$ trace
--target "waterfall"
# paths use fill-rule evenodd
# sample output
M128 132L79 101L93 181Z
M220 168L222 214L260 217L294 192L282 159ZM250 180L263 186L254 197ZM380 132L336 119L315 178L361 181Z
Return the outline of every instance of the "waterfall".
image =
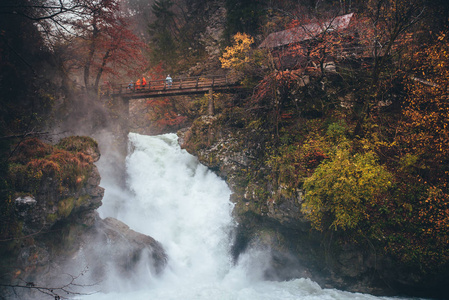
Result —
M161 300L170 299L194 300L239 299L245 300L266 299L304 299L308 300L339 299L390 299L386 298L322 288L311 280L303 278L284 282L264 281L263 274L268 266L269 256L264 250L252 249L241 255L238 262L234 264L231 258L230 251L233 231L236 225L231 214L234 205L229 201L231 192L224 181L198 162L196 158L180 148L175 133L158 136L145 136L131 133L129 136L130 146L127 162L128 184L131 194L116 195L120 193L113 187L105 186L106 194L100 212L101 217L114 217L126 223L131 229L151 236L161 242L167 253L169 258L165 271L158 277L151 276L145 269L139 270L138 282L132 282L115 274L111 274L111 289L80 298L100 300L105 299Z

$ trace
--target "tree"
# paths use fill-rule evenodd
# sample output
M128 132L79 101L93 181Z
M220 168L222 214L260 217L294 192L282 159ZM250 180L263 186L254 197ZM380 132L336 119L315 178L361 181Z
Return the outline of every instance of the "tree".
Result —
M365 207L375 205L379 196L385 193L392 184L392 176L385 168L378 164L375 154L371 153L351 155L348 149L339 149L331 160L326 161L319 165L313 174L305 180L304 187L306 194L302 210L311 220L314 227L320 230L334 229L338 229L342 230L353 229L360 231L363 227L361 225L366 223L369 217Z
M53 104L59 104L64 98L59 87L61 79L55 71L59 68L59 64L65 64L66 78L74 78L73 70L80 65L76 59L82 57L80 50L88 48L75 43L84 41L85 34L94 29L86 22L93 19L94 11L101 10L97 5L106 4L106 1L66 1L62 0L34 1L23 0L11 1L6 0L0 3L0 155L0 202L1 220L0 233L3 241L5 236L14 239L21 228L17 222L9 222L11 215L15 213L14 190L7 179L11 171L18 164L11 162L11 154L17 143L30 136L36 136L52 122L52 113ZM121 55L133 54L132 50L116 44L126 42L126 33L118 28L126 28L125 22L117 21L108 24L104 22L98 27L110 38L109 43L102 42L101 46L110 49L109 58L102 67L101 63L105 60L98 60L98 70L103 67L103 75L111 70L106 69L112 66L111 58L122 50ZM37 169L43 170L55 166L54 162L35 161ZM57 47L61 50L69 49L75 51L78 56L70 57L66 53L58 57L56 53ZM93 66L90 71L90 80L97 80L97 72L92 77ZM0 252L12 249L3 245ZM37 283L33 288L46 289ZM17 289L26 284L17 283ZM83 31L80 25L86 25ZM23 179L28 178L24 174Z
M257 1L246 0L242 1L238 0L226 0L225 5L227 11L226 20L226 27L225 38L230 40L232 36L239 32L243 32L253 36L255 36L258 32L264 16L266 12L266 0L255 0Z
M2 2L0 6L0 85L0 143L7 144L15 138L40 132L49 118L53 97L56 87L52 81L54 67L50 50L47 46L34 20L22 16L21 12L39 15L30 5L28 0ZM5 145L6 153L2 153L2 161L8 158L9 147ZM17 14L12 13L17 9Z
M378 101L384 100L391 93L394 88L394 83L397 77L397 66L402 56L404 50L413 45L407 37L415 25L424 18L425 2L421 0L408 1L404 0L395 1L391 0L370 0L365 3L360 10L359 36L361 45L368 57L372 57L372 61L365 70L366 74L363 78L365 88L361 89L359 97L361 101L355 105L355 116L357 119L357 125L354 130L354 135L359 136L363 135L363 125L372 112L373 108L377 105Z
M229 71L241 79L243 84L251 87L258 83L256 82L263 78L262 66L266 63L266 58L261 50L253 48L254 38L248 34L239 32L234 35L232 45L226 47L222 55L219 59L221 63L222 68L231 70Z
M88 285L84 284L80 284L76 281L87 271L87 267L81 273L76 276L68 274L63 274L65 275L60 277L68 278L67 279L64 284L53 286L46 286L40 285L36 282L27 282L22 280L18 283L10 284L6 284L0 283L0 291L2 291L2 295L0 295L0 299L6 300L10 297L15 297L27 295L26 292L29 292L31 296L36 296L35 292L52 297L56 300L67 299L71 299L66 296L84 296L89 295L94 293L89 293L79 292L80 289L85 288L92 287L96 284Z
M296 89L301 82L300 73L295 70L291 71L280 71L270 68L268 70L262 70L262 66L268 62L264 52L258 49L252 49L251 45L254 43L254 39L249 35L244 33L236 33L233 38L234 41L232 45L225 48L225 51L220 59L223 68L231 69L233 72L237 72L238 76L243 78L241 83L254 89L254 93L248 108L256 115L263 119L266 127L270 132L272 129L278 139L279 136L279 125L287 109L294 105L290 96L292 91Z
M168 130L179 130L183 125L184 127L187 119L186 114L185 101L175 100L171 98L156 98L149 100L147 100L146 105L148 109L147 115L151 122L151 126L155 128L154 132L161 133L165 132Z
M343 155L341 160L334 157L322 162L311 176L305 180L304 187L307 192L303 209L316 227L323 230L340 226L340 231L351 232L349 237L357 239L357 235L367 238L379 249L392 256L402 263L412 266L429 275L444 271L449 261L448 233L449 225L449 195L448 182L449 168L447 147L449 135L447 127L449 111L448 102L449 97L448 66L449 41L445 33L441 33L435 41L422 45L420 50L411 55L409 65L414 66L413 72L402 72L405 87L402 110L391 115L397 122L390 122L387 126L392 131L386 130L376 117L372 121L374 130L385 130L389 135L380 139L376 132L366 137L361 146L354 142L351 155ZM366 154L360 154L368 149L374 149L367 153L377 159L367 164ZM379 81L385 80L380 74ZM363 185L369 181L368 187Z
M104 0L98 3L94 2L86 8L86 12L91 18L77 20L72 24L81 38L76 38L72 40L72 46L80 50L82 54L78 62L83 71L83 78L85 88L90 90L97 91L102 77L105 73L109 75L117 75L120 71L127 70L135 70L134 76L138 76L146 65L146 61L144 56L145 46L131 31L128 23L125 18L120 15L120 9L118 0Z
M97 90L102 80L105 75L138 76L146 64L145 53L147 48L131 30L129 22L122 11L118 0L109 0L89 1L85 0L67 1L47 0L36 4L27 0L10 1L0 6L0 12L15 17L20 16L35 22L34 26L41 31L46 43L51 49L61 71L63 82L68 83L68 73L73 73L81 69L85 88L91 90Z
M21 0L17 1L11 0L5 0L0 6L0 14L18 15L33 21L39 21L48 20L58 27L63 26L62 22L67 15L76 16L80 16L83 14L83 10L87 2L82 0L69 1L65 0L51 0L41 1L37 3L29 0Z
M407 94L403 109L403 118L398 127L395 148L399 158L399 173L403 180L403 194L414 196L406 200L411 206L414 212L409 217L410 223L417 227L415 235L409 239L415 249L427 264L439 266L449 261L449 254L448 250L449 241L447 233L449 229L449 160L449 150L447 146L449 142L449 72L449 36L442 31L434 41L422 48L413 55L412 61L416 66L413 71L413 75L406 78L406 90ZM392 248L406 258L410 259L411 255L400 248Z
M439 176L444 175L437 171L446 164L446 161L449 156L449 150L447 146L449 142L449 105L448 101L449 97L449 37L444 33L440 33L436 41L428 47L422 49L414 54L413 60L419 64L414 71L414 75L407 79L407 96L404 106L404 113L405 119L402 125L402 130L406 130L401 138L409 151L420 158L427 166L432 168L435 176Z
M168 0L156 0L152 6L153 22L150 23L148 27L150 33L151 57L153 64L157 64L162 61L164 69L169 73L173 73L178 72L195 64L202 56L205 52L204 40L204 32L208 25L205 16L206 11L216 4L212 3L206 3L196 0L180 0L176 1Z
M152 6L152 11L155 17L155 21L149 25L149 31L150 31L153 49L152 53L154 61L164 61L167 66L172 67L172 64L176 59L178 53L177 48L180 29L179 26L180 26L177 14L174 12L173 7L174 3L170 0L157 0Z
M155 1L141 0L122 0L121 3L122 10L129 19L132 20L133 26L133 32L142 39L145 43L149 43L149 37L148 26L153 20L152 10L151 8Z
M233 68L238 70L242 70L249 64L250 60L250 56L252 52L251 46L254 42L254 40L249 34L237 32L233 37L233 45L226 47L225 51L220 59L222 64L222 68Z
M420 0L409 1L375 0L369 0L352 7L354 15L348 27L343 30L334 30L334 24L338 26L337 16L343 12L348 12L348 5L331 5L325 12L309 6L300 5L296 7L290 7L288 11L280 6L272 8L290 18L287 29L298 28L304 37L304 42L286 46L273 54L279 68L292 68L292 61L296 62L295 68L318 70L321 76L325 76L326 66L330 61L334 61L337 67L337 71L343 80L342 90L353 89L356 101L352 104L352 109L358 125L354 129L354 136L363 136L363 126L378 105L379 101L394 100L391 94L397 93L398 71L407 51L411 51L416 44L412 44L411 34L416 26L425 16L425 2ZM284 66L282 62L288 62L288 66Z

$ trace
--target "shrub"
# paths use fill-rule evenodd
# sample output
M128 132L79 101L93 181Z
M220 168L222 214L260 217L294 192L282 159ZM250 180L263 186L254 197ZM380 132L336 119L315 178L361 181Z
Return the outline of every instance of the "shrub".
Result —
M11 158L11 162L24 164L28 162L31 158L42 158L48 155L52 152L52 147L44 143L36 138L31 138L21 141L15 148L13 154Z
M306 179L304 183L306 195L302 210L312 222L313 226L317 229L321 230L329 228L346 230L347 229L357 229L361 222L365 221L367 218L366 206L375 202L377 198L387 191L392 184L392 175L382 166L377 163L375 153L357 154L353 155L346 149L341 149L336 152L334 159L325 161L317 167L313 175Z
M56 146L58 148L63 149L67 151L74 152L81 152L90 155L92 155L92 151L98 149L98 143L93 139L89 137L85 136L72 136L61 139L59 142Z
M93 160L91 153L95 156L95 150L97 146L96 142L90 138L86 137L72 137L61 140L57 147L69 149L71 152L53 147L45 144L35 138L26 140L22 142L17 146L17 150L11 158L11 162L8 176L11 187L17 191L26 191L35 193L41 186L45 182L53 182L59 185L63 189L67 188L73 191L78 189L86 182L88 173L92 170Z

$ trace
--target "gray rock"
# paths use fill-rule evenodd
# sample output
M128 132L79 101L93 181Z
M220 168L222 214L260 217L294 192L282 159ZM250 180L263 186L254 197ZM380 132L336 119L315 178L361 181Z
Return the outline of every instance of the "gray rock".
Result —
M132 230L124 223L114 218L107 218L97 222L94 230L96 242L101 244L95 247L99 246L107 250L108 260L117 264L125 272L133 269L140 259L146 259L152 264L152 270L155 274L159 274L165 266L167 261L167 256L161 244L151 237ZM89 249L88 244L86 249ZM143 255L148 255L144 258Z

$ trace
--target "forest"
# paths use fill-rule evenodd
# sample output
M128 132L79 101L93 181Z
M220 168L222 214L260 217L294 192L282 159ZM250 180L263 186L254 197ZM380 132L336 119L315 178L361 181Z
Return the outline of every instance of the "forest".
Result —
M0 240L6 240L18 232L13 199L18 195L16 154L30 137L50 141L73 134L89 135L109 127L121 113L119 104L106 93L112 86L135 81L143 76L149 81L164 79L167 74L180 77L231 74L239 78L242 92L234 95L214 94L216 119L206 132L195 132L207 110L207 97L148 99L142 104L145 112L139 116L152 124L153 133L175 132L183 127L192 127L194 135L186 145L187 151L197 154L214 144L213 132L229 132L245 136L239 147L252 157L251 163L236 175L242 190L254 185L259 213L303 195L299 214L308 220L311 229L326 238L332 236L341 245L368 245L378 253L392 258L406 269L420 274L421 278L438 278L436 295L441 295L444 277L449 274L449 5L446 0L241 0L156 0L152 1L136 0L3 0L0 6L0 200ZM47 162L62 163L55 158L47 157ZM35 161L28 169L43 167Z

